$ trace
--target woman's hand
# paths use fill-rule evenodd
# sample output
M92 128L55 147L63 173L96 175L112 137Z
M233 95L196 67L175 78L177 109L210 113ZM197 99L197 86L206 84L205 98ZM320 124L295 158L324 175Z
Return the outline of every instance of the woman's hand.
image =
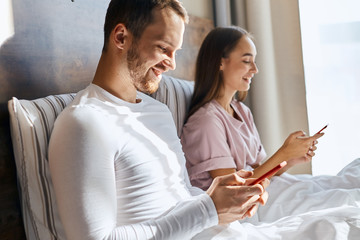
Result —
M317 149L316 144L318 143L317 139L323 136L324 133L315 134L315 136L307 137L303 131L298 131L289 135L282 146L278 151L285 155L284 160L287 160L288 164L287 168L288 168L297 164L311 161L312 158L315 154L315 150Z

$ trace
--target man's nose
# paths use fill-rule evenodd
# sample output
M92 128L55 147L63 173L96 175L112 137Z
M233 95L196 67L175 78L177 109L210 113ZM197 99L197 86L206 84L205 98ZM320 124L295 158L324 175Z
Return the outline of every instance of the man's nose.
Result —
M176 65L175 56L169 56L168 58L163 61L164 65L169 68L169 69L174 70L176 69Z

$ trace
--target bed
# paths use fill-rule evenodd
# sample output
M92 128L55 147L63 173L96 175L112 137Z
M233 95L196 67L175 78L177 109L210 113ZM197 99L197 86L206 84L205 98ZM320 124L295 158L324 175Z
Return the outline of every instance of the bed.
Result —
M266 206L260 206L256 214L252 218L237 222L225 229L218 227L211 233L217 236L210 238L204 233L199 235L197 239L247 239L251 240L274 239L285 239L300 240L309 239L343 240L348 239L355 240L360 238L360 182L359 178L360 170L360 159L356 159L334 176L319 176L282 174L281 176L272 178L270 185L267 190L270 196Z

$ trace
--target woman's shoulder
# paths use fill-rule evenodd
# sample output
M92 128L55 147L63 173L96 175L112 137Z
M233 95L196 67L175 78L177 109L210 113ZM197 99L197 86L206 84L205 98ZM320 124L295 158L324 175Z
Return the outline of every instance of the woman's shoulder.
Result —
M197 119L202 118L212 118L217 115L220 111L215 101L216 100L213 100L205 104L196 111L191 117L193 117Z
M252 113L250 107L248 106L244 103L240 101L234 99L232 102L232 105L236 108L241 112L247 116L252 116Z
M194 113L190 116L185 125L195 125L199 127L199 126L208 127L214 124L218 124L220 116L220 111L213 100L205 104L201 107Z
M232 106L236 108L236 112L244 121L248 123L249 126L251 126L254 124L254 120L253 115L251 110L247 105L242 102L237 100L233 100L232 105Z
M238 100L234 99L233 101L232 99L232 104L239 109L242 109L247 112L251 111L249 107L244 103Z

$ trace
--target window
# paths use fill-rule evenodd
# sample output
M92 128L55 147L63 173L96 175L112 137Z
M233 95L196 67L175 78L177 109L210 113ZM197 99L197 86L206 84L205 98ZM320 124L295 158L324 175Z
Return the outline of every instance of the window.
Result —
M316 133L324 124L329 123L323 138L319 139L318 149L312 163L313 175L326 174L335 174L347 164L356 158L360 157L360 13L360 0L319 0L313 1L299 0L300 17L303 53L308 112L310 133Z

